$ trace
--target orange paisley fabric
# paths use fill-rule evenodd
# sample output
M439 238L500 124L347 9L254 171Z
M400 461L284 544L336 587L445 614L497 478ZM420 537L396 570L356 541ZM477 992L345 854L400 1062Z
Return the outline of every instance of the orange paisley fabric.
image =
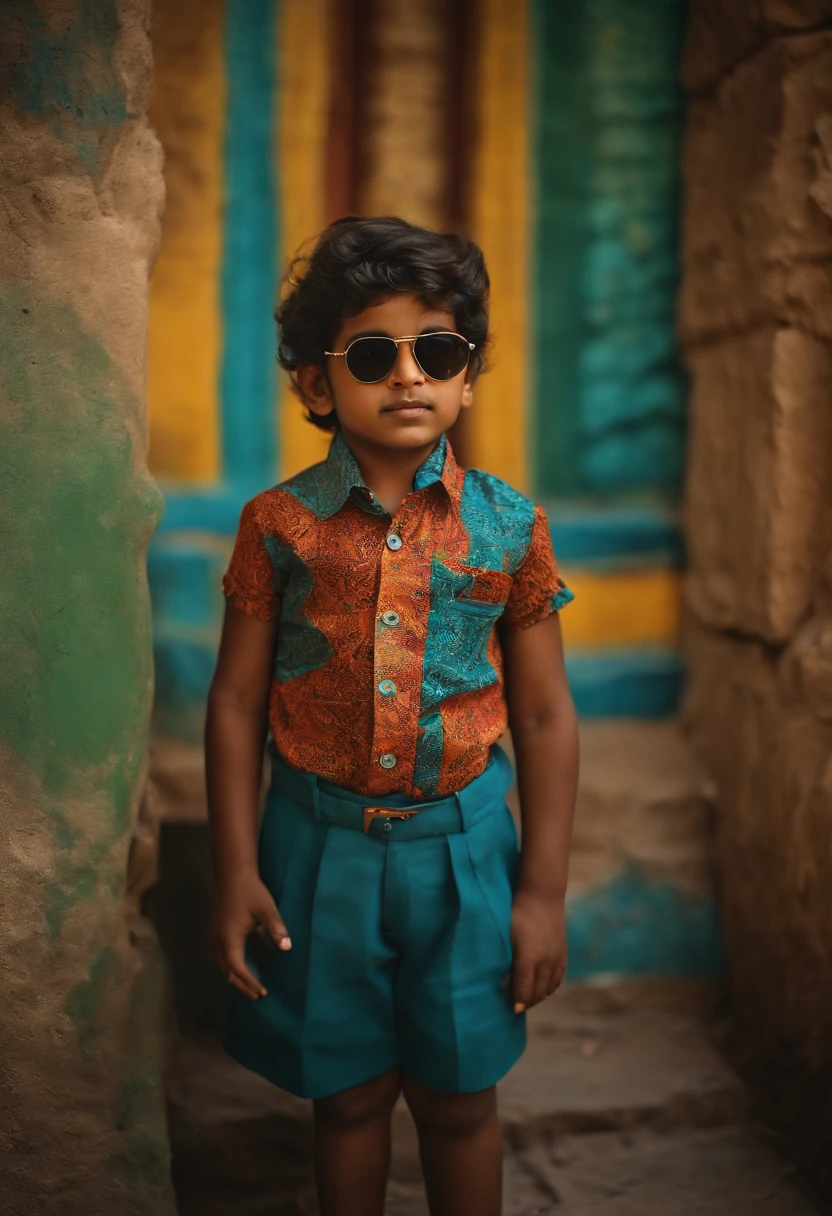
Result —
M495 478L458 467L445 437L417 474L413 488L392 520L370 494L343 439L337 435L327 460L246 503L223 589L230 603L253 617L279 620L270 702L270 728L275 748L288 764L371 798L395 792L417 797L441 796L463 788L485 768L490 748L507 726L499 631L528 628L573 598L558 574L545 512Z

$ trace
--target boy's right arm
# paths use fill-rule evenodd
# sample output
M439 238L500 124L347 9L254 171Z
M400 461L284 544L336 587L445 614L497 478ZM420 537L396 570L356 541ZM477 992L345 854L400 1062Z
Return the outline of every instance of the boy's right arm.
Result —
M272 896L259 877L257 863L257 819L277 622L253 617L227 603L216 670L208 698L205 740L207 792L217 893L210 931L220 967L231 983L254 1000L266 992L244 963L245 938L257 928L284 950L292 946Z

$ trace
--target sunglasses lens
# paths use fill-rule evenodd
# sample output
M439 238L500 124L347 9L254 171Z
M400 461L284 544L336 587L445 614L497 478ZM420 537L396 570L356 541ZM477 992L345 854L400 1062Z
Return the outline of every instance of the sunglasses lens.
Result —
M469 359L469 344L459 335L443 333L423 335L417 338L414 344L414 355L423 372L431 379L439 381L446 381L458 375L467 366Z
M397 347L395 342L385 337L366 337L358 339L350 345L346 355L346 363L349 371L356 380L363 383L376 383L389 375L397 360Z

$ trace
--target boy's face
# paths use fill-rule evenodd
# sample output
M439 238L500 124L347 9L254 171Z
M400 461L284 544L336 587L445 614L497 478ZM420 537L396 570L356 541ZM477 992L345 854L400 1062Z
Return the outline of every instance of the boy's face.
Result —
M410 342L398 344L398 358L389 375L378 383L364 384L354 379L340 357L326 356L326 375L311 365L301 365L297 374L308 408L316 414L325 415L335 408L345 440L354 439L377 448L414 449L431 445L454 424L461 410L471 404L472 388L466 369L449 381L430 380L414 360ZM331 348L340 353L356 335L381 335L393 338L440 330L458 332L453 315L445 310L428 308L414 295L395 295L344 320Z

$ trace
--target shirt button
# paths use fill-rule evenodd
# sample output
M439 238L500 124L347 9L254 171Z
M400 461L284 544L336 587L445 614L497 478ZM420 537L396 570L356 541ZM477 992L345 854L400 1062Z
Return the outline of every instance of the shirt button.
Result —
M386 539L386 544L391 551L397 551L402 547L403 543L402 538L396 533L390 533Z
M381 694L386 697L392 697L397 691L395 683L389 679L383 679L378 685L378 689Z
M384 624L392 627L397 626L400 622L400 618L399 614L389 609L382 614L381 619Z
M383 768L388 769L394 768L397 762L397 757L391 753L385 753L380 756L379 762Z

